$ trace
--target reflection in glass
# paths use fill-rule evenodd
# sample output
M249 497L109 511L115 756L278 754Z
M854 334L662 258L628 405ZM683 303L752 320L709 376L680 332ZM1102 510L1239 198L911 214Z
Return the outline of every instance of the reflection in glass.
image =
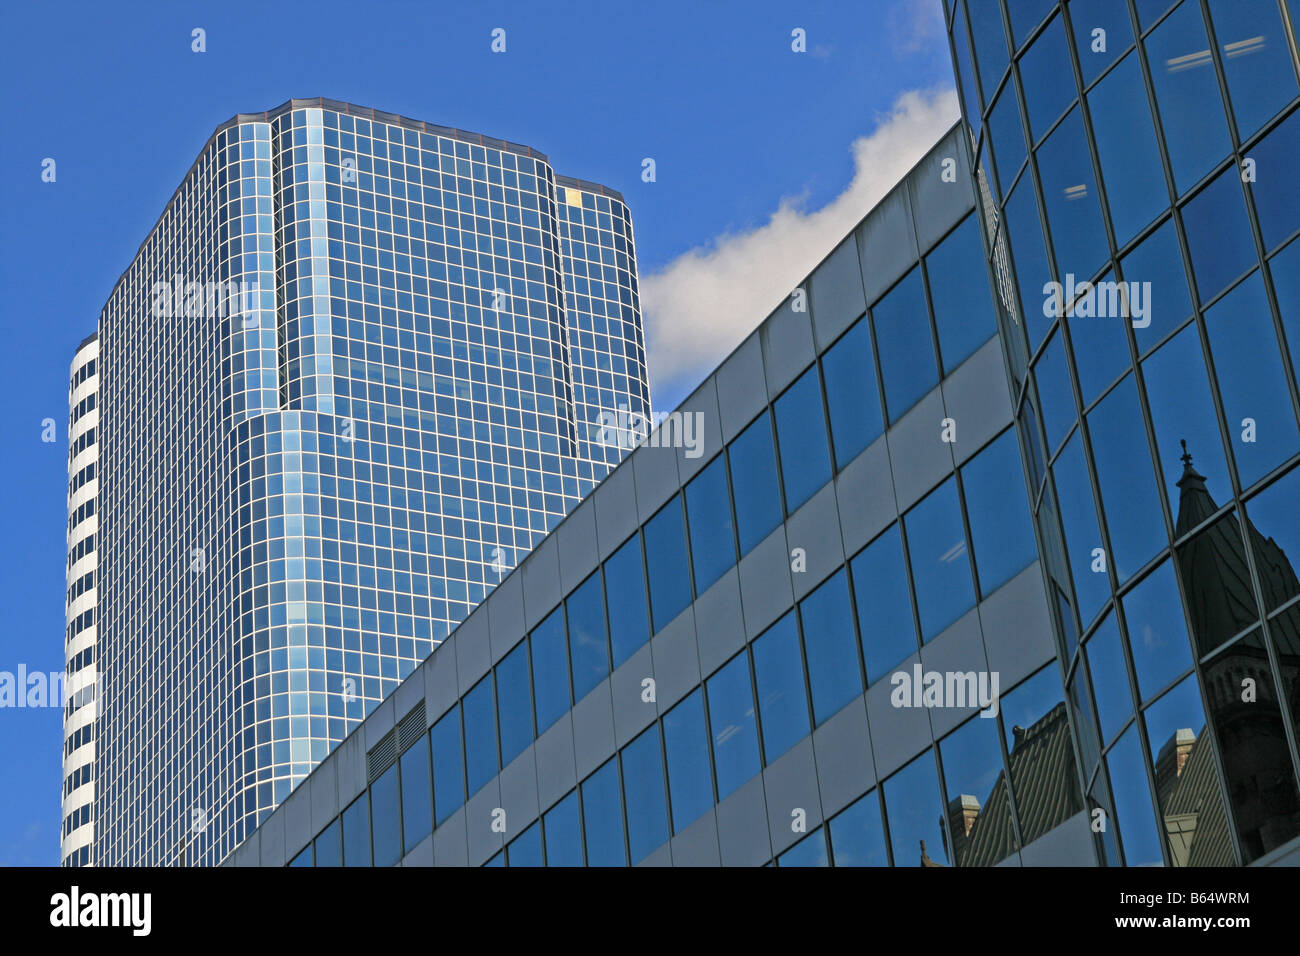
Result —
M995 721L975 716L941 742L940 753L947 790L947 823L953 860L958 867L992 866L1018 850Z
M829 827L831 844L835 867L884 867L889 865L888 849L881 817L878 792L873 789L830 820Z
M793 513L831 478L832 472L818 370L815 364L797 380L775 403L774 410L787 509Z
M1107 755L1106 761L1126 866L1163 866L1163 860L1138 732L1136 723L1128 729Z
M367 867L372 866L370 832L369 791L366 791L345 810L342 816L343 834L343 854L344 866L353 867Z
M462 704L464 715L466 774L468 792L471 797L498 773L499 759L493 683L490 676L481 681L464 696Z
M401 811L398 774L398 765L395 763L371 784L371 800L373 811L373 835L374 865L378 867L393 867L402 857Z
M962 481L981 595L987 596L1033 561L1036 553L1027 499L1023 491L1023 473L1015 429L1008 429L962 468Z
M1034 366L1034 378L1037 383L1044 429L1050 450L1055 450L1076 420L1077 412L1062 336L1058 329L1052 336Z
M458 703L431 728L430 735L433 763L434 803L436 815L436 824L440 825L464 804L465 796L465 783L460 708Z
M542 845L541 821L536 821L506 847L507 866L512 867L540 867L544 865Z
M702 594L727 570L735 564L736 549L725 456L720 455L700 472L686 487L686 499L695 581L696 594Z
M539 736L570 709L572 703L567 658L564 611L561 605L536 627L530 637L531 659L537 732Z
M1197 289L1202 303L1210 300L1256 263L1256 252L1245 209L1239 171L1233 166L1222 173L1183 207L1183 218Z
M852 614L845 571L841 569L800 603L800 616L802 621L805 651L811 689L815 724L820 725L862 691Z
M769 766L796 743L808 735L811 729L795 613L791 610L755 641L752 646L765 758Z
M778 867L825 867L829 865L824 827L819 827L778 857Z
M533 708L531 696L527 642L523 641L496 666L498 712L503 766L507 765L533 741Z
M601 574L597 572L589 576L566 600L570 662L573 679L573 690L575 701L581 701L588 692L609 674L609 655L607 641L605 607Z
M433 824L432 787L429 752L427 738L423 737L401 755L400 763L403 840L407 853L413 849L431 833Z
M1270 612L1300 593L1300 582L1292 561L1300 555L1300 526L1295 519L1295 507L1300 498L1300 470L1294 469L1247 502L1248 517L1247 526L1266 609Z
M1089 639L1085 646L1103 744L1112 740L1133 713L1132 695L1118 629L1114 616L1109 613L1104 621Z
M869 325L864 314L823 356L822 365L837 469L845 466L882 433L883 427Z
M919 650L898 524L893 524L853 559L851 565L863 655L869 685L887 676L894 667Z
M644 533L653 626L656 633L669 624L692 600L688 552L681 499L679 494L645 524Z
M993 107L989 117L988 126L998 175L1004 192L1012 187L1017 173L1024 164L1027 154L1024 131L1015 84L1013 79L1004 87Z
M582 783L581 788L587 864L591 866L626 866L627 861L624 843L620 782L617 759L611 759Z
M740 554L745 555L768 535L782 520L781 502L769 413L765 412L732 441L728 449L732 488L735 505Z
M1097 188L1080 111L1076 106L1037 151L1038 168L1060 281L1068 286L1072 274L1076 285L1089 279L1101 268L1108 254L1108 246L1100 213ZM1058 70L1068 76L1068 71Z
M1168 219L1122 260L1124 282L1139 283L1147 300L1147 313L1133 326L1139 353L1146 353L1191 314L1192 308L1186 275L1172 219Z
M1068 67L1069 59L1062 19L1058 16L1034 41L1027 51L1020 57L1020 72L1032 136L1035 142L1041 140L1053 123L1073 100L1076 92L1072 72Z
M1030 352L1036 349L1054 320L1044 315L1045 285L1053 280L1049 268L1038 209L1034 196L1033 176L1022 176L1007 202L1005 209L1005 228L1011 244L1015 273L1020 294L1023 314L1026 318Z
M577 789L575 789L545 814L543 819L546 853L546 865L550 867L583 866L583 840Z
M938 375L920 267L911 271L870 310L880 359L887 410L890 423L896 422L938 382ZM787 499L790 485L787 480Z
M658 723L652 723L650 727L625 747L621 754L628 829L628 838L632 865L636 865L668 839L668 815L659 727Z
M319 867L337 867L342 866L341 823L340 818L336 817L317 837L314 842L314 866Z
M981 84L987 98L991 98L1008 63L1007 43L999 4L990 0L970 0L970 25Z
M702 689L697 689L663 717L663 729L667 759L667 767L674 833L680 833L713 805L713 790L710 769L708 738L705 722Z
M894 865L898 867L950 866L941 821L945 818L932 751L927 750L886 781L883 786L888 827Z
M1117 244L1122 247L1144 226L1170 204L1151 115L1145 94L1138 54L1132 53L1088 94L1090 115ZM1128 18L1124 15L1124 29L1129 35ZM1091 62L1080 54L1085 65Z
M1130 648L1141 699L1147 700L1166 686L1177 676L1191 667L1191 657L1185 622L1172 565L1167 560L1123 598Z
M1075 314L1067 317L1071 346L1082 402L1085 407L1096 399L1106 386L1110 385L1129 368L1129 352L1125 329L1130 320L1121 314L1104 316ZM1101 278L1101 283L1114 282L1114 271L1109 271ZM1132 305L1145 308L1145 299Z
M1085 85L1094 79L1133 43L1133 33L1125 0L1072 0L1069 10L1076 48ZM1105 38L1104 49L1100 49L1093 31L1103 29ZM1097 122L1096 109L1093 109L1093 123Z
M614 596L608 606L610 637L613 653L613 665L615 669L631 657L649 639L649 627L644 569L639 535L635 535L606 560L604 570L607 593Z
M1297 84L1286 37L1276 0L1209 0L1210 15L1218 41L1232 107L1240 139L1246 140L1297 95Z
M1258 176L1250 186L1265 248L1271 249L1300 229L1300 190L1296 190L1289 176L1262 177ZM1250 155L1256 162L1256 169L1286 169L1295 155L1300 154L1300 110L1293 113L1250 150Z
M928 641L954 622L975 603L964 531L954 479L950 478L916 506L903 518L923 640Z
M1021 684L1001 701L1001 715L1011 780L1023 844L1027 846L1080 811L1082 803L1062 686L1057 668L1049 665Z

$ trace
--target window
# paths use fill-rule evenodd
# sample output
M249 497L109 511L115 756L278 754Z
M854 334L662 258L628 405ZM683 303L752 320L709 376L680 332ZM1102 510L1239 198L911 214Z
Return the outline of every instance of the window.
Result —
M713 805L713 791L709 761L708 736L706 731L702 693L698 688L663 717L663 727L667 756L667 766L674 832L678 834Z
M999 10L990 8L972 11L970 25L982 87L987 96L991 96L1008 64L1008 54L1003 22ZM980 4L982 8L988 5Z
M1257 566L1260 570L1266 610L1271 612L1300 591L1300 583L1295 576L1277 572L1289 565L1293 570L1300 565L1300 528L1294 520L1294 503L1300 499L1300 470L1294 469L1248 501L1247 514L1258 534L1250 536ZM1281 627L1284 622L1279 621L1276 627Z
M1275 0L1210 0L1209 8L1220 51L1232 106L1240 139L1245 141L1297 95L1295 72L1288 51L1287 39Z
M841 469L883 433L883 427L879 397L876 386L874 357L870 337L870 327L864 316L823 355L822 364L837 469Z
M756 774L761 768L752 684L750 676L748 654L741 652L707 681L707 692L719 801L723 800Z
M1056 449L1076 420L1077 413L1061 332L1055 331L1034 365L1034 375L1040 403L1043 424L1049 450Z
M433 763L433 773L436 822L439 826L464 804L465 796L465 782L460 707L458 703L431 728L430 735Z
M1193 312L1186 275L1172 219L1166 221L1123 259L1122 265L1125 282L1150 283L1149 295L1143 291L1147 312L1133 329L1140 354L1147 352L1165 337Z
M1027 110L1034 141L1040 141L1075 97L1075 88L1062 20L1058 16L1035 40L1019 60Z
M964 531L954 478L950 478L903 517L923 640L927 642L956 620L975 603Z
M776 402L774 407L787 508L792 514L831 478L831 462L827 442L826 423L817 368L814 364Z
M1006 235L1010 242L1022 308L1028 328L1030 350L1035 350L1054 321L1044 315L1044 286L1053 280L1049 269L1040 218L1035 197L1032 176L1026 174L1017 184L1005 206Z
M1226 170L1183 207L1183 217L1196 285L1201 301L1206 303L1253 266L1257 262L1254 242L1246 215L1239 170L1233 167Z
M587 862L589 866L626 866L627 862L624 840L618 761L612 758L581 784Z
M1085 646L1103 744L1109 742L1123 727L1133 712L1132 697L1118 629L1114 616L1109 614Z
M609 656L607 640L604 595L601 575L598 571L587 578L566 600L569 640L569 652L572 669L575 701L580 700L609 674Z
M811 731L806 690L795 615L792 610L752 643L766 763L770 765Z
M293 858L288 865L290 867L311 867L314 865L312 845L309 844Z
M578 867L584 865L583 842L578 793L576 789L546 813L543 819L546 851L546 865L550 867Z
M1130 727L1108 754L1107 759L1108 774L1115 803L1115 814L1119 825L1126 866L1131 867L1164 865L1158 837L1136 725Z
M889 423L895 423L932 388L938 383L938 373L920 267L914 268L871 309L880 361Z
M367 867L372 865L370 830L369 793L367 790L345 810L342 816L343 832L343 860L346 867Z
M431 833L433 824L432 789L428 737L422 736L415 744L402 754L400 761L403 833L403 843L408 853Z
M1014 76L1002 90L992 108L989 118L989 130L1002 190L1009 190L1015 181L1016 175L1025 162L1027 149Z
M314 842L314 858L316 867L338 867L342 865L341 824L340 819L336 817L316 838Z
M499 759L493 683L489 677L482 680L465 695L462 703L464 714L466 772L468 792L471 797L498 773Z
M898 525L894 524L872 542L852 560L851 564L862 649L868 683L872 684L886 676L897 665L918 650L910 593Z
M1070 275L1075 276L1076 283L1090 279L1105 262L1109 251L1097 196L1097 189L1080 111L1076 106L1036 152L1044 202L1055 254L1058 273L1061 282L1068 284ZM1054 65L1054 70L1069 77L1069 70Z
M940 748L949 812L947 816L950 844L955 865L960 867L991 866L1015 853L1019 848L1015 838L1003 767L996 720L975 716L941 741Z
M765 412L732 441L728 449L732 487L735 503L737 530L741 555L746 554L776 528L782 519L781 501L769 413Z
M1070 7L1071 21L1077 52L1085 85L1094 79L1134 42L1126 0L1072 0ZM1095 49L1097 28L1104 31L1105 49ZM1093 123L1097 118L1094 110Z
M695 581L695 592L701 595L736 562L736 548L725 456L720 455L687 485L685 490Z
M1120 377L1129 367L1129 353L1125 327L1131 321L1123 316L1099 317L1092 315L1072 315L1066 318L1082 401L1085 407L1097 398L1104 388ZM1140 292L1142 298L1130 299L1130 310L1133 315L1140 309L1149 317L1149 302ZM1115 281L1114 271L1107 271L1099 281L1110 284ZM1136 318L1140 323L1147 318Z
M689 558L682 512L681 496L677 495L648 522L644 528L653 628L656 633L669 624L692 600Z
M537 734L542 734L570 709L572 705L567 658L564 610L562 605L554 611L537 626L530 636L530 644Z
M538 821L529 826L523 833L507 846L506 851L507 863L509 867L540 867L544 865L544 861L542 845L542 823Z
M613 668L618 668L649 640L649 626L645 577L640 536L635 535L606 560L604 571L608 593L617 597L608 606L610 635L613 655Z
M1256 181L1250 184L1249 189L1253 196L1265 248L1272 249L1300 228L1300 196L1294 188L1287 188L1286 176L1277 177L1257 176ZM1286 169L1290 158L1300 152L1300 111L1296 111L1250 150L1250 156L1256 160L1257 169Z
M1149 35L1145 42L1157 101L1178 193L1182 194L1230 152L1231 146L1217 80L1199 4L1183 3Z
M533 741L533 708L529 676L528 641L522 641L496 665L496 695L500 733L502 765L506 766Z
M845 571L841 569L800 603L799 610L802 623L807 664L810 680L815 724L819 725L837 712L862 691L852 614Z
M896 867L913 867L922 865L923 854L931 860L945 866L950 865L940 824L948 816L941 800L933 753L928 750L885 781L883 787L893 860Z
M926 269L944 371L950 373L995 333L992 299L976 215L971 214L926 256Z
M889 865L887 844L881 819L878 791L872 790L849 806L830 821L829 828L831 846L835 867L884 867Z
M1073 749L1066 745L1062 751L1062 765L1059 781L1051 788L1042 787L1032 755L1069 738L1069 729L1059 671L1055 665L1049 665L1004 696L1001 702L1005 746L1009 756L1011 783L1021 827L1021 840L1028 845L1083 809L1073 757Z
M402 857L402 831L398 773L398 765L394 764L371 784L374 861L374 866L387 867L396 865Z
M1053 467L1059 510L1065 536L1065 543L1082 622L1089 622L1110 596L1109 578L1105 570L1109 562L1101 563L1097 560L1104 552L1092 491L1085 462L1080 434L1076 432L1067 443Z
M778 867L829 867L829 861L824 828L819 827L778 857Z
M1122 246L1169 205L1168 191L1159 157L1154 127L1144 89L1138 54L1132 53L1088 94L1090 114L1117 243ZM1131 36L1127 15L1123 14L1123 28ZM1081 60L1086 70L1091 61L1081 51ZM1074 29L1080 30L1077 17Z
M1037 555L1026 495L1023 491L1023 473L1015 431L1010 428L962 468L962 481L981 595L987 596L1032 562Z
M668 839L668 814L659 726L657 721L624 748L621 755L628 830L628 840L632 865L638 864Z

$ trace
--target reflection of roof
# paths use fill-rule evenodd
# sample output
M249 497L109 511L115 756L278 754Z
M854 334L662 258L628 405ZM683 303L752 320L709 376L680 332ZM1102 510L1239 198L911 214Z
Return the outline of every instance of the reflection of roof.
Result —
M1008 757L1022 836L1028 842L1044 834L1082 809L1074 760L1074 754L1065 703L1061 702L1027 729L1015 728L1015 744ZM1000 773L983 808L975 816L967 834L955 829L951 806L949 831L956 844L953 855L960 866L987 866L999 862L1017 849L1004 773ZM961 797L953 802L960 808Z
M1231 866L1235 864L1228 822L1219 790L1217 773L1207 736L1203 731L1198 739L1187 728L1175 732L1163 745L1156 759L1156 789L1174 864L1184 866ZM1179 769L1180 747L1185 749L1185 759Z

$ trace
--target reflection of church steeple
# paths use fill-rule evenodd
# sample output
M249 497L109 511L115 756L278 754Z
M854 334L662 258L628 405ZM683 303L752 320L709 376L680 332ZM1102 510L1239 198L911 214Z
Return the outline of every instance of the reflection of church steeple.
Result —
M1210 718L1214 725L1238 835L1247 863L1300 831L1300 811L1276 684L1261 632L1257 628L1203 664L1201 673ZM1248 519L1240 522L1231 510L1178 549L1177 557L1198 656L1207 655L1260 619L1245 549L1250 542L1265 597L1300 592L1295 571L1277 543L1261 534ZM1228 862L1233 856L1206 747L1207 735L1184 727L1167 741L1151 740L1153 750L1158 749L1156 776L1162 816L1176 862L1191 865ZM1219 510L1183 441L1183 473L1176 485L1180 491L1175 536L1182 537ZM1279 618L1271 623L1287 687L1295 689L1300 660L1295 653L1300 643ZM1300 701L1291 700L1292 712Z

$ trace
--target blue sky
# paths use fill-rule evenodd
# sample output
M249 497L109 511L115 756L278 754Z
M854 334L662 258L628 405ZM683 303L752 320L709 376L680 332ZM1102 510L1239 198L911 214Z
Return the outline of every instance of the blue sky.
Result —
M17 4L7 11L0 68L5 96L0 156L0 198L6 222L0 259L5 349L0 352L0 378L10 444L0 484L0 582L6 610L0 632L0 672L61 670L65 544L67 372L73 349L91 331L106 296L215 126L236 113L262 111L294 97L324 96L531 145L549 156L557 172L604 183L624 193L635 221L655 407L667 411L774 307L782 289L794 284L956 118L939 0L865 0L855 3L695 2L510 4L316 0L310 3ZM0 709L0 865L58 863L61 716L57 709ZM58 442L41 442L41 421L58 421ZM506 52L491 52L491 30L506 29ZM206 30L206 53L191 52L193 28ZM806 30L807 53L790 50L794 28ZM656 159L656 182L640 180L644 157ZM56 182L41 182L46 157L56 160Z

